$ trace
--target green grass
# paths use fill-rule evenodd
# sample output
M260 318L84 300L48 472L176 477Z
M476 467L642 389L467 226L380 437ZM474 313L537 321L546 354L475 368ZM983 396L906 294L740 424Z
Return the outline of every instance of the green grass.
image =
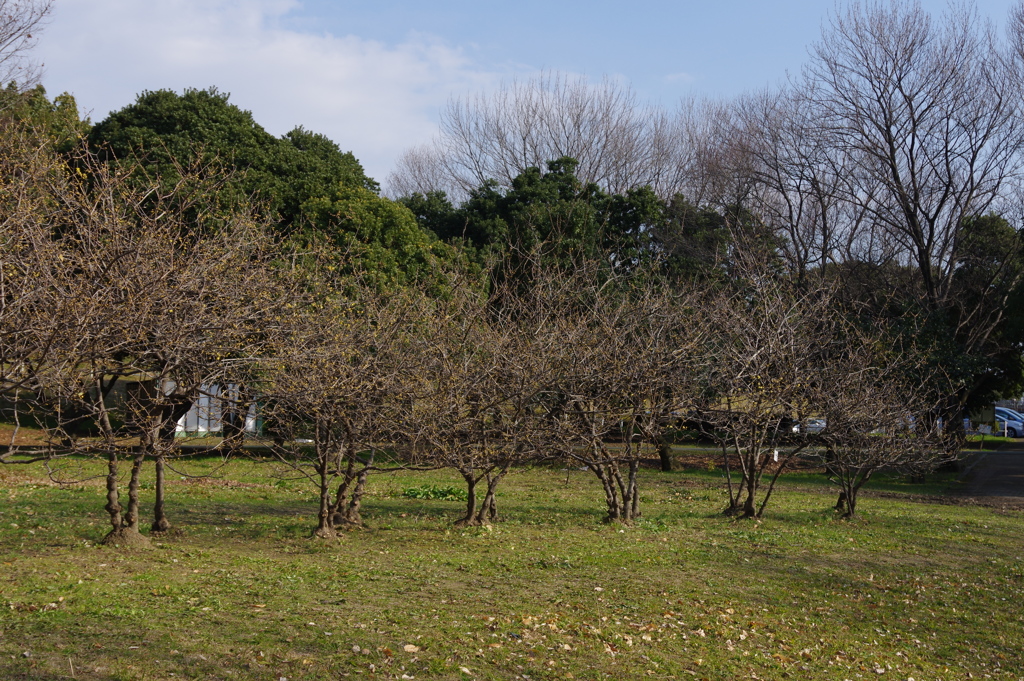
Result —
M984 450L997 449L1005 445L1011 445L1020 444L1021 440L1017 439L996 435L969 435L966 439L966 449L986 449Z
M364 513L370 528L347 533L338 541L310 540L316 497L311 487L267 476L264 465L239 461L220 469L215 480L171 480L168 510L180 533L156 540L152 551L129 551L96 545L107 529L99 480L63 488L46 483L42 468L0 470L0 679L337 679L341 678L494 679L786 678L836 679L885 679L1024 678L1024 519L1017 511L912 502L899 495L930 493L932 489L883 480L885 496L863 498L858 521L839 521L830 510L836 492L811 473L787 477L762 522L725 519L720 475L711 471L643 472L643 519L631 528L604 525L600 488L592 475L579 470L534 469L509 476L498 499L502 523L457 532L451 525L464 511L460 502L404 497L407 488L461 486L456 476L444 472L386 475L373 480ZM216 459L192 462L190 472L215 469Z
M437 485L430 485L428 484L404 489L401 496L412 499L431 500L454 501L468 501L468 493L467 489L453 486L441 487Z

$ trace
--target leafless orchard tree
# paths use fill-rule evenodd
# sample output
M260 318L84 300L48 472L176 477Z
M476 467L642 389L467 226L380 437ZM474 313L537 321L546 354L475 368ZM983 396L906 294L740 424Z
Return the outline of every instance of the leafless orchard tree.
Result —
M695 340L702 327L692 322L683 303L641 276L629 281L611 277L594 263L584 263L574 269L538 277L534 293L528 299L531 306L542 312L544 341L538 344L537 354L544 357L551 374L542 405L561 454L570 465L584 467L595 474L604 488L608 521L629 523L640 517L638 468L645 457L656 456L664 428L674 415L688 410L692 399Z
M911 348L894 352L877 332L870 333L843 324L837 327L836 341L823 348L821 360L814 369L811 391L815 413L825 419L826 427L822 432L811 436L813 449L841 489L836 509L849 519L856 515L859 491L874 474L887 471L915 475L927 473L951 458L946 435L940 430L927 427L922 415L933 411L938 407L929 389L925 357Z
M165 211L161 222L179 234L177 243L171 241L162 258L154 256L155 267L165 269L164 279L154 279L152 295L158 299L148 325L145 348L141 348L135 363L146 378L126 405L133 432L137 432L147 457L155 461L156 475L153 532L166 531L171 527L164 508L164 465L178 450L175 434L176 425L207 390L241 384L247 365L264 352L271 312L289 302L290 287L269 263L275 252L262 225L240 215L210 237L181 233L182 223L174 225Z
M513 179L530 166L543 168L548 161L568 156L580 162L576 173L584 182L593 182L613 193L648 184L665 197L677 192L680 147L677 143L677 121L655 107L641 103L631 89L606 78L600 84L591 84L586 78L557 73L545 73L523 81L516 80L491 93L453 100L442 114L439 134L432 144L411 149L398 163L398 167L387 180L387 193L396 196L442 190L458 201L486 180L495 179L501 186L510 186Z
M283 469L280 473L311 481L318 489L318 518L314 536L324 538L336 537L338 528L362 524L361 507L369 474L406 467L389 456L397 448L408 448L411 404L420 387L421 367L411 335L427 317L425 298L412 288L384 293L355 279L330 283L320 280L307 290L306 299L282 318L275 339L276 349L261 362L257 384L264 407L264 419L272 427L273 450Z
M547 375L542 371L526 322L518 313L522 310L513 296L487 295L483 280L461 276L452 279L449 294L435 301L419 335L425 360L424 393L416 397L414 408L414 452L422 464L455 469L467 484L466 512L456 525L480 525L497 520L496 490L513 467L537 459L542 448L536 402ZM482 498L477 489L484 485Z
M208 384L218 381L235 361L249 357L260 318L269 307L270 289L264 229L247 215L226 217L212 234L195 227L178 187L163 191L126 182L124 176L84 155L47 176L46 192L53 210L48 228L54 250L49 267L35 274L45 277L46 296L36 304L36 314L58 319L50 353L55 359L36 369L37 391L51 411L49 458L81 451L107 458L107 506L112 528L105 542L132 545L148 541L139 532L140 477L145 460L154 458L159 463L155 531L169 528L163 505L162 463L175 449L174 426ZM122 504L119 466L125 458L132 462L127 505ZM195 177L183 179L184 186L194 185Z
M816 412L809 392L822 349L833 342L837 312L827 289L802 290L768 269L747 270L744 281L731 290L720 291L710 298L705 309L711 328L706 345L708 356L704 402L696 414L706 434L714 438L722 449L730 502L725 512L750 517L762 516L779 477L808 444L807 438L794 437L793 426ZM739 459L739 485L734 489L729 462L730 454Z
M35 386L35 380L41 368L54 358L52 352L56 335L60 330L58 314L47 306L54 300L49 295L49 283L52 272L59 262L59 247L54 243L49 230L53 216L53 204L46 190L52 175L61 173L62 162L47 143L16 125L10 124L0 134L0 398L10 400L12 409L9 419L17 424L20 410L13 408L19 398L27 397Z

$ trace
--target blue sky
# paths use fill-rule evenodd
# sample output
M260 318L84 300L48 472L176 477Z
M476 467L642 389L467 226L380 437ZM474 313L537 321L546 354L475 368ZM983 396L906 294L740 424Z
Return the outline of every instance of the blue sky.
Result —
M596 81L606 75L631 85L641 98L672 108L688 95L730 96L775 83L799 69L835 3L809 0L691 2L687 1L523 0L517 2L378 0L371 2L320 0L57 0L52 19L35 51L45 66L44 84L51 94L70 91L94 121L128 104L143 90L216 86L275 135L299 125L326 134L359 158L373 177L383 180L402 151L432 138L439 113L449 99L495 88L502 82L548 70L586 75ZM1013 0L987 0L978 3L979 13L1002 25ZM939 15L947 5L940 0L923 0L924 8Z

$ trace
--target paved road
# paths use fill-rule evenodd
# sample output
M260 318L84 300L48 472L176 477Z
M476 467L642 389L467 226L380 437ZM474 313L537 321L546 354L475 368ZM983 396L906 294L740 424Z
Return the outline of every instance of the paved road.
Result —
M986 453L966 472L960 487L956 491L957 495L973 499L980 503L1024 506L1024 443L1005 444L998 450Z

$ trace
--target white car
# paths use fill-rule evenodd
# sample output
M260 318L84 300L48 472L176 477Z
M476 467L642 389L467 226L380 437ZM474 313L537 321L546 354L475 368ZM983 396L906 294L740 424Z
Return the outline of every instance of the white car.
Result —
M792 429L792 433L816 434L821 433L827 426L827 421L822 418L808 418L802 423L795 424Z

